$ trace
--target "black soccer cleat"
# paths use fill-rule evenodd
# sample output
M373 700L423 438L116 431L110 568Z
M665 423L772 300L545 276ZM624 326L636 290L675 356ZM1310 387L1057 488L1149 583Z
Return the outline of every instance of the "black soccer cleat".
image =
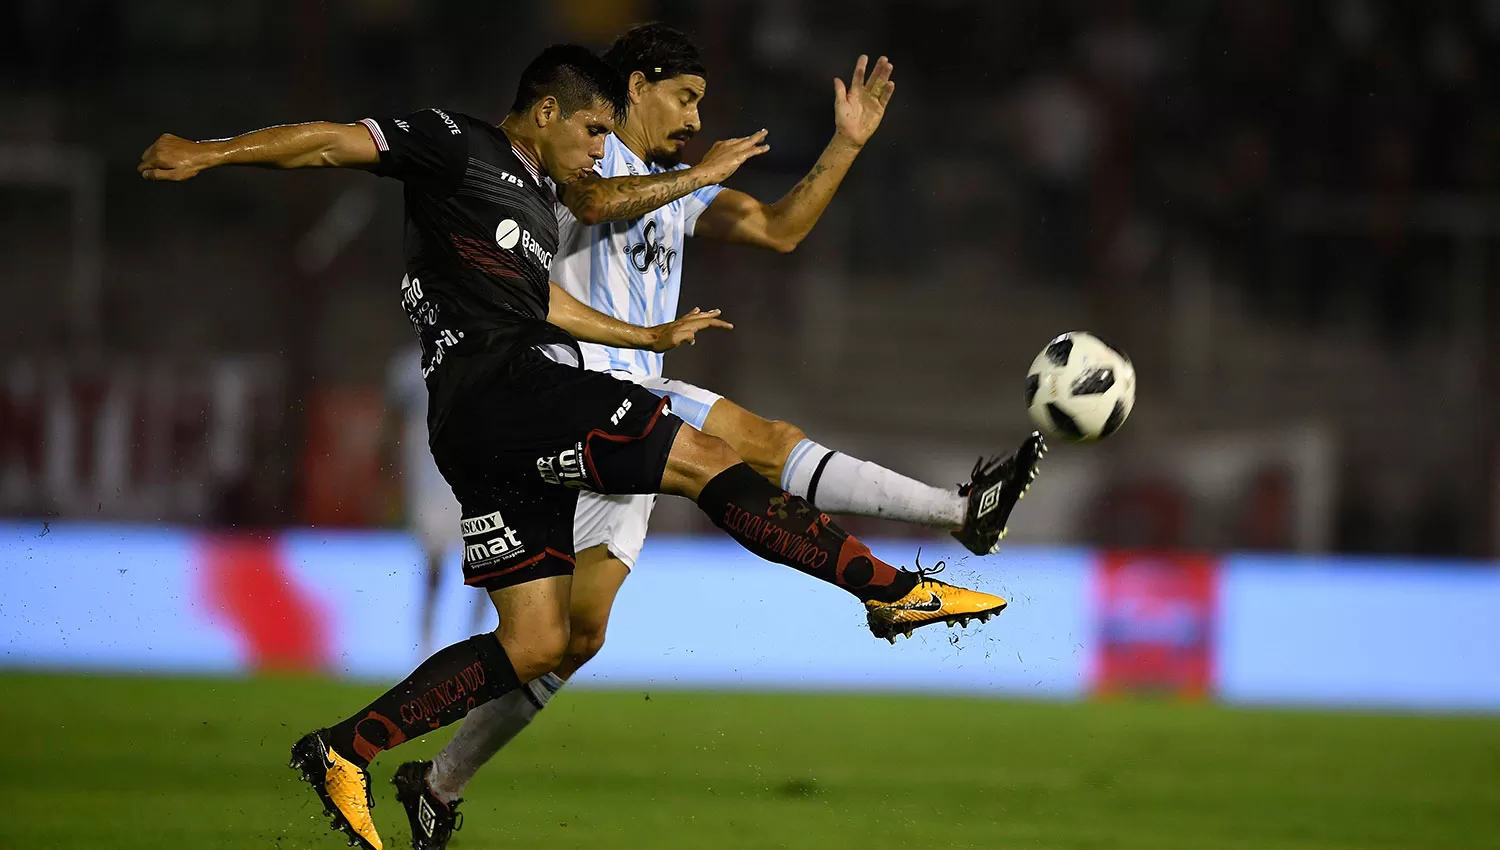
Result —
M433 762L421 761L401 764L391 782L396 787L396 797L406 811L411 827L411 845L414 850L445 850L453 832L461 830L463 822L462 815L455 810L462 801L445 802L434 793L427 779Z
M997 552L1001 539L1006 535L1008 518L1018 501L1023 498L1036 476L1040 460L1048 449L1040 432L1034 432L1021 443L1015 454L998 461L992 458L987 462L982 456L976 463L969 482L959 487L959 495L967 499L964 526L952 535L974 554L983 556Z

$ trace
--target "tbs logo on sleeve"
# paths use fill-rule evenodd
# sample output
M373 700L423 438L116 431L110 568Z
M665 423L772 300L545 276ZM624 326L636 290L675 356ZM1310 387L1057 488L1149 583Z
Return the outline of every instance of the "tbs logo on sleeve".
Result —
M461 529L465 546L464 561L467 566L474 567L487 565L503 558L513 557L524 552L524 546L514 531L506 526L500 513L494 512L483 516L461 519Z

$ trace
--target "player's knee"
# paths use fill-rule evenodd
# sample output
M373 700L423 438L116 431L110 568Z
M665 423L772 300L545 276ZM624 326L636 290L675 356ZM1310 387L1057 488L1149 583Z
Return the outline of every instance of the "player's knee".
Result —
M562 665L569 675L594 658L603 648L606 638L606 630L603 624L575 623L569 641L567 649Z
M523 682L530 681L555 670L562 664L569 645L569 635L565 629L539 629L526 634L524 638L513 641L504 641L507 654L518 677Z

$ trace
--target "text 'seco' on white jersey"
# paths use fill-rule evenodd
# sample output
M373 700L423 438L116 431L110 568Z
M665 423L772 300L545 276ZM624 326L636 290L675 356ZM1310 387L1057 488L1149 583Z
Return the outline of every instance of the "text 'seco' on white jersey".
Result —
M638 219L587 226L579 222L564 205L557 204L560 245L551 269L552 280L572 295L594 309L636 326L652 326L672 321L677 317L684 239L692 233L697 220L723 187L715 185L701 188ZM586 368L598 371L621 371L644 376L662 375L662 354L581 343ZM606 140L604 157L594 167L602 177L640 176L669 170L643 161L611 134Z

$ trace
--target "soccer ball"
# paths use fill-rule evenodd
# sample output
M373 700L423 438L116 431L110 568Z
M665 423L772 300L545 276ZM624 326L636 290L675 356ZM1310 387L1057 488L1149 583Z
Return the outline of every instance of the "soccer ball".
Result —
M1054 338L1033 361L1027 377L1026 400L1029 415L1035 424L1046 433L1069 441L1082 442L1101 439L1115 432L1130 414L1135 396L1135 371L1129 359L1093 335L1082 332L1069 332Z

